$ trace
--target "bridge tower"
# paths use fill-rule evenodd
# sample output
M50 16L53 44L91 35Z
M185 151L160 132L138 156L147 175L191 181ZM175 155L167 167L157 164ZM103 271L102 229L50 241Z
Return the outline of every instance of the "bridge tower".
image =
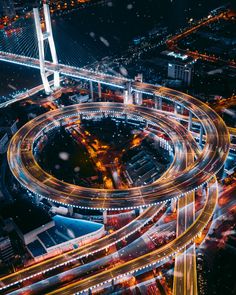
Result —
M135 96L134 98L135 104L140 105L144 104L143 103L142 93L136 92L135 91ZM135 76L135 81L138 82L142 83L143 81L143 74L137 74L139 75Z
M53 74L54 76L54 88L56 89L60 87L60 82L58 66L58 60L52 31L51 20L49 6L46 4L43 5L43 10L45 22L45 30L42 29L39 10L40 9L36 8L33 9L35 24L38 43L39 54L40 70L41 75L44 88L46 93L49 94L52 92L48 79L49 74ZM55 66L55 70L52 72L48 72L46 69L45 63L46 63L45 59L44 40L48 40L53 63Z

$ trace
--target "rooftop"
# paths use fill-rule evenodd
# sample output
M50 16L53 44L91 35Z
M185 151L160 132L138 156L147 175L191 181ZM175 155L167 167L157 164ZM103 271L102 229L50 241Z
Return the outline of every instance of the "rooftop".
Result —
M48 248L58 245L58 246L63 243L83 236L98 230L104 225L98 223L82 220L65 217L57 215L52 218L56 225L48 229L43 232L38 234L36 240L28 244L27 246L30 251L34 257L45 254Z

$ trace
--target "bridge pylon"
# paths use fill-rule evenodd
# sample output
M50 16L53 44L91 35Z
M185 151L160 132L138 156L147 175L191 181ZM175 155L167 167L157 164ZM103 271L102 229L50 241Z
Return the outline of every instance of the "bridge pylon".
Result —
M41 21L40 16L39 10L40 9L36 8L33 9L35 24L38 43L39 54L40 70L41 75L44 88L46 93L49 94L52 92L48 79L49 74L53 74L54 76L54 88L56 89L60 87L60 82L58 66L58 61L55 44L54 42L52 30L50 13L49 6L46 4L43 5L43 10L45 22L45 30L42 29ZM52 72L47 72L45 64L46 66L45 53L44 44L45 40L48 40L53 63L55 66L55 70Z

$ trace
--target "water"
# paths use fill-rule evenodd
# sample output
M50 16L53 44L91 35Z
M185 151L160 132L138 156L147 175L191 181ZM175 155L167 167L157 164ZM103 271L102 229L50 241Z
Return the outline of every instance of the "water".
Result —
M133 1L129 0L114 0L106 2L103 6L96 6L87 8L62 16L58 16L53 19L53 30L59 58L62 62L71 64L72 65L83 66L109 55L119 54L126 49L135 37L142 36L152 29L159 26L167 26L170 33L175 32L178 28L186 26L187 22L190 18L200 18L208 14L210 10L223 4L222 0L207 1L203 0L196 1L180 0L137 0ZM0 96L8 95L16 89L29 88L39 84L41 81L39 71L1 62L0 65Z

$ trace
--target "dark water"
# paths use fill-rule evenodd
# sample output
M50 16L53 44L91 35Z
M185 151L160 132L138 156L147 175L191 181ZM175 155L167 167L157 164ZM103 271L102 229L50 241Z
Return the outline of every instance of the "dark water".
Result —
M86 65L111 54L119 54L129 46L133 38L144 35L153 28L160 26L167 26L170 33L175 31L179 28L185 26L190 18L200 18L208 14L210 10L226 3L221 0L200 0L196 1L184 0L138 0L134 1L122 0L113 0L102 5L94 6L65 15L53 18L53 27L55 40L60 61L67 64L82 66ZM30 88L40 83L40 78L39 71L0 62L0 96L12 93L14 88L20 90L25 87Z

